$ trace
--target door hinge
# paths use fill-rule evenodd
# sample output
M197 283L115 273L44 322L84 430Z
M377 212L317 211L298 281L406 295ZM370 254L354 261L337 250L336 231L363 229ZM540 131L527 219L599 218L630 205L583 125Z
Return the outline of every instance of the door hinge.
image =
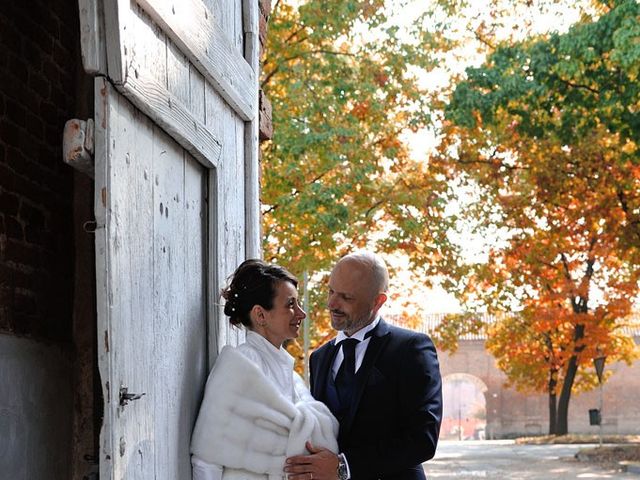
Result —
M65 123L63 137L63 161L69 165L84 173L94 179L94 173L95 167L93 158L94 152L94 123L93 119L84 120L74 119L70 119Z

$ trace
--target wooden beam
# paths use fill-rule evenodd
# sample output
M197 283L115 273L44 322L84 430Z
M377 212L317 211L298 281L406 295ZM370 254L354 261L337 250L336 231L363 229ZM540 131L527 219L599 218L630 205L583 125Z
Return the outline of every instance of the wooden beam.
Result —
M257 113L257 93L253 87L257 80L254 70L229 42L221 28L216 23L213 15L201 0L136 0L138 4L181 50L239 115L246 121L251 121Z
M162 85L157 82L150 73L133 68L125 83L116 87L135 105L168 133L207 168L217 168L222 148L221 143L200 120L196 119L186 106L181 102Z
M259 182L260 175L259 156L259 105L256 101L252 121L245 123L244 136L245 166L245 254L247 258L258 258L262 256L261 241L260 187ZM243 0L242 4L243 16L243 29L245 37L245 57L254 71L259 72L258 0ZM257 95L259 87L257 75L250 85L253 92Z
M106 75L107 71L106 48L105 44L103 11L96 0L78 0L80 27L80 34L81 54L83 66L86 73L95 75L98 74Z

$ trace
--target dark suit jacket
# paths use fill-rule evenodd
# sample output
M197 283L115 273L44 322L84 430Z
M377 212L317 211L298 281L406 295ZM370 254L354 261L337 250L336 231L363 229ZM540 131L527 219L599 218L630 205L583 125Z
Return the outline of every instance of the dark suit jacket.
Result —
M425 478L421 463L433 457L436 449L442 414L441 380L435 346L426 335L389 325L381 320L372 335L362 364L357 375L357 386L349 413L341 422L338 440L340 451L346 456L353 480L388 479L416 480ZM328 403L326 398L327 382L337 348L334 339L312 353L310 360L311 390L315 399Z

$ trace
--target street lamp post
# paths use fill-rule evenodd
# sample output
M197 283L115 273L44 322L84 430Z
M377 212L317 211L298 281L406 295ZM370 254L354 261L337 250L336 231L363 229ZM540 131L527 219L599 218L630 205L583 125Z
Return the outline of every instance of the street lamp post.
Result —
M606 356L602 355L593 359L593 360L599 384L599 397L600 395L599 404L599 447L602 447L602 420L603 398L603 372L606 359Z

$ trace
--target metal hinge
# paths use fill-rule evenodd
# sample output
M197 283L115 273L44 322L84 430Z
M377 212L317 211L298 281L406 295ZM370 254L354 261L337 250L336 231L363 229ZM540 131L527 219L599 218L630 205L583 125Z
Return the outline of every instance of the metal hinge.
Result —
M93 157L94 153L94 122L92 118L85 121L77 119L70 119L65 124L63 138L63 161L71 166L93 178L95 169Z

